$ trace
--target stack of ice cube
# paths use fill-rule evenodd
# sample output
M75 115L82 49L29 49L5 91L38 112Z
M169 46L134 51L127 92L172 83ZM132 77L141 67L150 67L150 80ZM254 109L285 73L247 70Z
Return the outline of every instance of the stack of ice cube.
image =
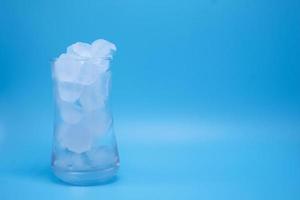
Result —
M57 129L57 138L62 147L78 154L89 151L93 146L93 138L101 136L107 132L111 125L112 120L109 112L107 111L106 106L109 91L111 75L109 70L111 57L116 50L116 45L103 39L98 39L91 44L80 42L75 43L68 47L66 53L61 54L56 60L53 67L53 76L56 84L57 92L57 99L59 114L62 121Z

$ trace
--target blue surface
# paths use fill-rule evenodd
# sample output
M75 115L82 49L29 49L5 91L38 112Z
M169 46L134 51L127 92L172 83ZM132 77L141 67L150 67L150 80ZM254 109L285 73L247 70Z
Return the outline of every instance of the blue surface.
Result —
M289 200L300 199L300 92L299 88L300 82L300 0L227 0L145 1L138 0L40 1L0 0L0 184L0 200L32 199L39 197L46 199L162 199L285 199ZM90 42L98 38L104 38L116 43L118 48L113 65L113 108L121 160L121 168L118 180L108 185L85 187L68 186L56 180L50 170L50 159L52 136L53 104L50 70L51 61L69 45L77 41Z

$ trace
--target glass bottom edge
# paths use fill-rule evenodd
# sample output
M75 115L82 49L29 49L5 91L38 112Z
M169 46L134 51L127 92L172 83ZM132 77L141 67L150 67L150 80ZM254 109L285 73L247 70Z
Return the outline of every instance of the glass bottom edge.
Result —
M112 168L100 170L90 171L67 171L52 167L52 170L55 176L60 180L67 184L83 186L96 185L107 184L114 181L116 178L117 172L119 167L117 166Z

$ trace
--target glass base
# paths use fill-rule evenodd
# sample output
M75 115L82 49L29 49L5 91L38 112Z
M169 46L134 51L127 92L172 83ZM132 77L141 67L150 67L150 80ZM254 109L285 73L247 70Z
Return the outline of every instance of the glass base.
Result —
M118 169L118 166L112 168L94 171L78 171L80 172L72 171L66 171L62 170L52 167L52 171L54 172L55 176L59 178L62 181L69 184L74 185L88 186L89 185L96 185L109 183L115 180Z

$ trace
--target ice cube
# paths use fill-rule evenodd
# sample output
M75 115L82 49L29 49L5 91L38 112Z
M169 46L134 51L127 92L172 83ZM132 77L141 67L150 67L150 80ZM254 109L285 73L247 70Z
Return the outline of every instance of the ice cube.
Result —
M99 71L99 66L97 66L94 62L90 61L85 61L82 66L81 69L80 73L77 80L79 84L89 85L95 82L96 80L99 76L100 70Z
M83 124L79 123L74 125L63 124L59 127L58 132L57 138L62 147L66 148L70 151L77 153L82 153L87 151L91 149L92 144L93 140L92 141L93 137Z
M91 62L93 62L97 67L100 73L105 73L110 67L110 60L105 58L91 58Z
M81 64L81 63L73 58L69 55L65 54L63 54L59 56L59 58L55 61L54 66L54 75L59 81L74 82L77 78L80 72Z
M71 160L70 158L71 164L71 169L74 170L80 171L81 170L86 170L90 168L86 160L86 155L83 153L72 153L71 156Z
M91 150L86 153L87 155L87 157L91 166L95 168L106 168L110 166L116 164L114 163L118 162L118 158L113 149L105 147L100 147Z
M72 162L71 163L71 158L67 153L59 152L61 153L57 154L56 158L55 156L54 164L56 167L64 169L71 168Z
M112 123L112 119L111 115L107 110L103 109L97 109L97 110L86 112L83 118L82 119L82 123L84 123L87 128L87 129L92 135L97 137L105 135L107 132L108 134L109 128L110 128Z
M101 73L97 79L93 84L86 86L83 90L79 100L83 108L84 109L89 111L92 110L105 107L105 104L107 99L109 95L110 85L111 73L109 72L104 72L106 73Z
M83 59L90 58L92 55L92 46L90 44L81 42L76 42L78 43L73 44L67 48L67 54L69 54L79 59Z
M63 151L58 154L56 154L56 157L54 163L55 166L64 170L69 170L67 169L74 170L85 170L89 168L90 168L87 162L87 158L86 154L80 154L71 152L67 150Z
M116 51L116 46L114 44L103 39L97 39L99 40L95 40L92 44L92 56L95 57L106 58L110 58L112 57L112 53Z
M79 84L71 82L62 82L58 81L57 83L58 93L61 99L67 102L75 102L80 96L83 89L83 86Z
M58 104L61 118L62 118L64 122L71 124L75 124L79 122L81 120L82 116L82 108L77 105L74 103L70 103L63 101L59 99L58 100Z

